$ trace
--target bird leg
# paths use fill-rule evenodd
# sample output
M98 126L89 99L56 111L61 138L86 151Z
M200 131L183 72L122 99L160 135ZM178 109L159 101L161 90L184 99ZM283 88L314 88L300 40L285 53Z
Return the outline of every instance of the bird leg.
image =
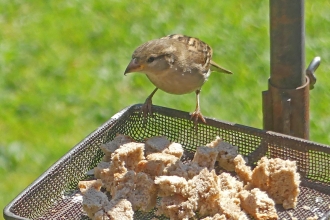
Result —
M148 115L148 114L152 116L152 109L151 111L152 103L152 98L154 94L155 94L158 89L159 88L155 88L151 94L149 95L145 101L145 102L142 106L141 110L144 117L146 118Z
M196 90L196 107L195 111L191 114L191 120L193 120L194 124L194 125L197 131L198 123L198 119L202 119L200 120L204 123L206 123L206 121L201 113L200 108L200 103L199 98L200 90Z

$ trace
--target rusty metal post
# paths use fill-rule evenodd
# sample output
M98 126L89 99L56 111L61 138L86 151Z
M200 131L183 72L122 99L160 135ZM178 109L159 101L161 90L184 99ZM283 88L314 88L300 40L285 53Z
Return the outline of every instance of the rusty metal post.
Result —
M304 0L270 0L270 67L271 71L270 75L268 91L263 91L263 109L264 129L278 132L302 138L309 139L309 80L305 73L305 53L304 44L305 34L304 11Z

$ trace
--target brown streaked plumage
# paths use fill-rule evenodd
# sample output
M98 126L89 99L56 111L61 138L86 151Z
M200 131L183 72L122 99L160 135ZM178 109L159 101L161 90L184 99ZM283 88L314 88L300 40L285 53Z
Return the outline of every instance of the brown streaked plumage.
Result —
M212 60L212 48L201 40L183 35L175 34L146 42L137 48L132 55L132 59L126 69L124 74L132 72L138 72L145 73L149 79L156 87L156 88L147 98L142 108L144 116L151 114L152 98L158 88L168 93L175 94L184 94L196 91L196 108L191 117L197 129L197 125L198 119L201 119L205 124L206 122L200 111L199 97L200 91L202 86L209 76L211 71L224 72L222 73L232 74L232 72L221 67Z

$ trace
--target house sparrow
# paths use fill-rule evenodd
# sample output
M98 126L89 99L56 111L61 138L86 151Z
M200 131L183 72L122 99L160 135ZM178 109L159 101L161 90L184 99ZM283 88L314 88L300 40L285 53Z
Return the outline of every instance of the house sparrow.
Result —
M168 36L146 42L137 48L133 53L132 58L125 71L124 75L133 72L138 72L145 73L149 79L156 87L152 93L147 98L142 108L142 112L145 117L149 114L151 114L152 98L156 91L160 89L168 93L177 95L189 93L195 91L196 95L196 108L191 117L197 129L198 118L205 123L206 122L200 110L200 106L199 97L202 86L209 76L211 71L224 72L222 73L232 74L232 72L223 68L211 60L212 58L212 51L211 47L199 39L178 34L168 35Z

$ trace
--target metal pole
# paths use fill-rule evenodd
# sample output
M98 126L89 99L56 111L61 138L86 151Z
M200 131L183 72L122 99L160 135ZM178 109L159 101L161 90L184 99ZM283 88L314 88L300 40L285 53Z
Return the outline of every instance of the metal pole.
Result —
M305 37L304 8L304 0L270 0L270 59L271 57L270 66L271 71L268 91L263 91L263 105L264 129L278 132L302 138L309 139L309 79L305 73L305 58L304 41Z
M271 60L270 67L271 72L270 75L270 83L274 86L281 89L294 89L305 84L306 81L305 76L305 50L304 46L305 36L304 7L304 0L270 0L270 56Z

